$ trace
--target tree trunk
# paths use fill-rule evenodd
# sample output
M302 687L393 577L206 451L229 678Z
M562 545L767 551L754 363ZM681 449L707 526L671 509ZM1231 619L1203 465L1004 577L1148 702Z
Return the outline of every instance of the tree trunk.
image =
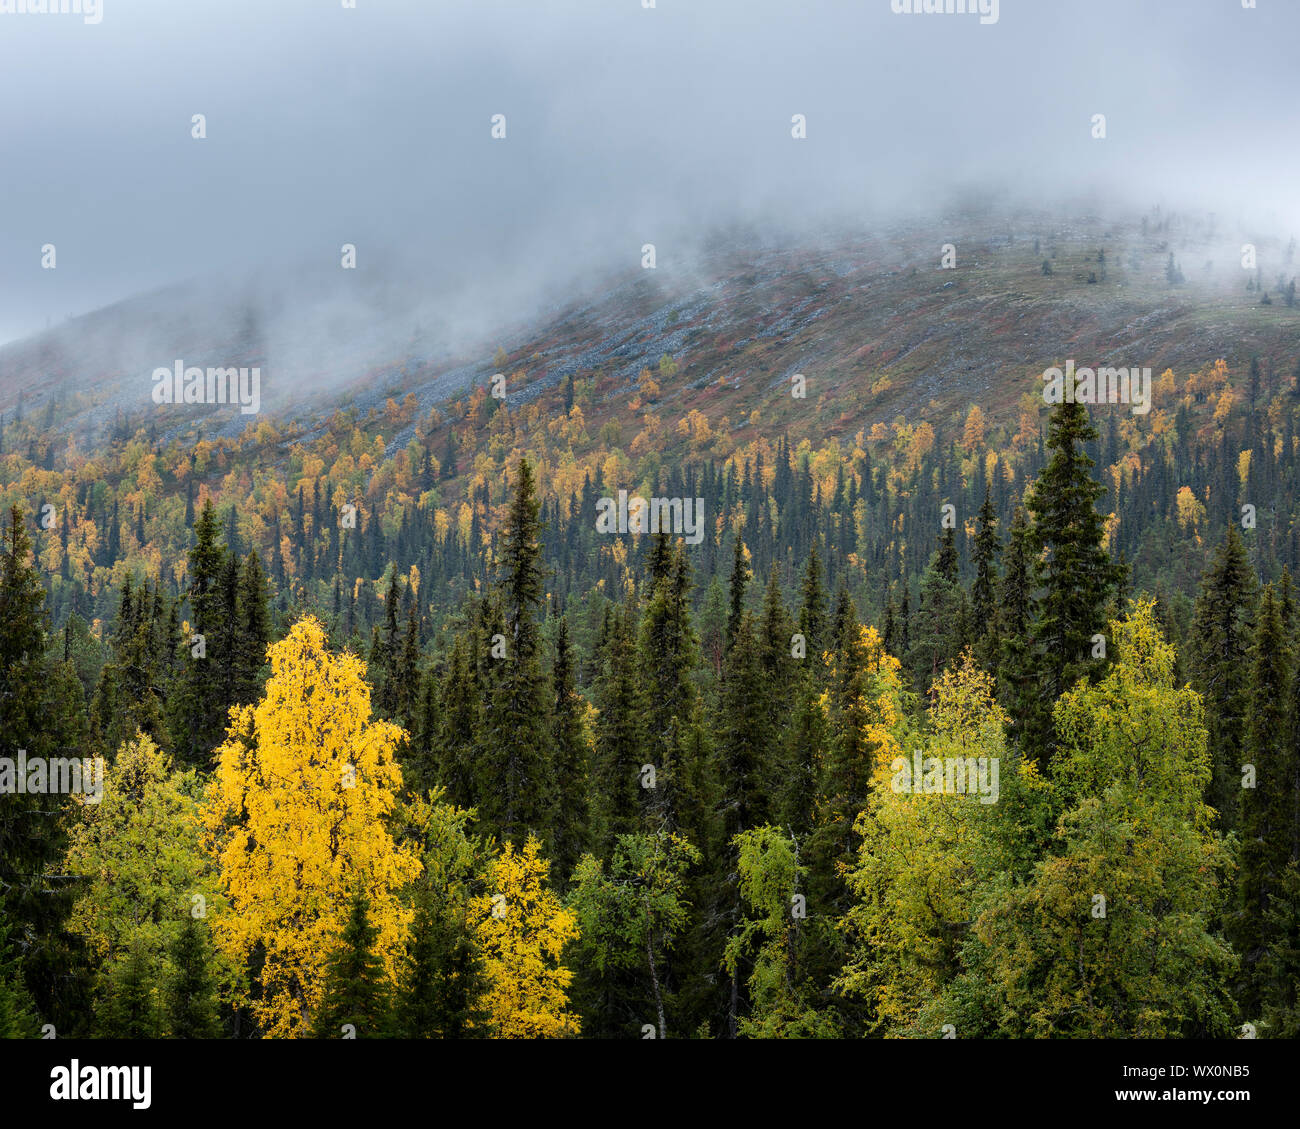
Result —
M658 1024L658 1037L662 1039L666 1038L666 1024L660 984L657 972L653 950L652 937L651 916L647 897L644 901L646 913L647 928L646 947L657 1012Z

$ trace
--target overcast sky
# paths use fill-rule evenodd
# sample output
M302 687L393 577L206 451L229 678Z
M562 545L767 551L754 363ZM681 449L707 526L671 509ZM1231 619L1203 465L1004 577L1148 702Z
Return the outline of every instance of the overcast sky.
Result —
M472 0L299 0L103 0L102 22L88 26L80 15L0 13L0 342L177 279L286 265L338 276L341 244L351 242L369 266L397 254L442 285L491 288L497 278L558 279L597 262L638 260L642 242L664 242L733 218L776 217L793 224L831 210L870 222L899 208L923 209L971 182L1044 202L1096 189L1136 203L1197 204L1275 224L1283 237L1300 221L1296 70L1300 2L1265 0L1249 11L1237 0L1002 0L996 24L968 15L895 15L888 0L656 0ZM57 270L41 270L41 245L57 246ZM791 139L791 115L806 114L807 140ZM1094 113L1107 115L1107 139L1089 136ZM506 114L506 140L491 139L491 116ZM206 114L207 139L191 138L191 116Z

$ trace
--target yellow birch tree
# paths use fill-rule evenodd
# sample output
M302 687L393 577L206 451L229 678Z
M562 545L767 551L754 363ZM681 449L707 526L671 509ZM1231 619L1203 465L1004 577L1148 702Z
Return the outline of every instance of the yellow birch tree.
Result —
M579 936L576 914L563 907L555 893L544 886L550 864L540 856L540 843L530 834L519 852L508 842L488 869L489 892L474 900L472 913L479 920L478 935L484 956L489 988L482 1002L496 1038L552 1038L578 1035L580 1018L568 1011L567 991L574 973L561 964L562 950Z
M413 847L397 845L387 825L401 786L401 772L392 755L404 731L390 723L373 719L364 663L352 654L332 655L321 623L308 615L295 624L284 640L267 648L272 672L260 703L234 710L203 808L206 847L214 854L229 910L212 920L215 945L232 960L245 963L260 940L266 955L260 975L262 995L251 1007L266 1036L305 1037L322 992L326 960L346 924L350 896L359 885L370 900L372 922L378 929L377 950L392 978L412 914L394 894L418 875L422 866Z

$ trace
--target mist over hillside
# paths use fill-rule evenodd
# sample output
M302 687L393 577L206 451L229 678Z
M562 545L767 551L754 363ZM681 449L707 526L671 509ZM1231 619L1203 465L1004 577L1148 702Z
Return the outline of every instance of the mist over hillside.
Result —
M515 319L503 298L499 322L471 326L457 311L480 302L479 295L428 293L418 278L389 263L323 282L320 272L197 281L127 300L0 349L0 412L40 411L52 402L51 429L93 447L124 421L147 426L160 440L239 435L262 415L299 424L308 438L338 406L366 412L413 393L422 411L442 407L507 372L510 403L521 406L573 376L599 376L614 411L633 398L639 374L671 355L677 372L663 392L663 408L683 415L692 408L760 410L758 431L825 429L826 402L843 414L830 433L901 417L936 422L977 402L996 419L1006 416L1047 366L1065 362L1145 366L1185 374L1210 360L1263 356L1282 365L1294 347L1300 315L1286 297L1297 268L1290 236L1227 225L1213 213L1017 211L990 206L950 210L925 220L796 232L735 226L679 247L656 248L656 262L556 287L554 300ZM156 404L152 374L179 359L187 366L257 366L262 382L258 415L231 405ZM793 375L803 374L816 394L812 400L787 395ZM404 445L410 429L387 439Z

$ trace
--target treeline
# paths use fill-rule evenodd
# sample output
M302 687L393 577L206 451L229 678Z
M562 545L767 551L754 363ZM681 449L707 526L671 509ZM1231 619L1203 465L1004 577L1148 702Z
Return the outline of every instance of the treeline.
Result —
M294 608L281 630L258 555L224 543L211 506L197 516L184 605L147 584L126 591L105 661L74 621L48 639L42 588L21 513L9 522L0 597L3 756L103 752L110 762L100 803L36 795L0 796L5 925L0 1012L15 1034L47 1021L66 1034L407 1036L774 1037L865 1035L1232 1037L1247 1023L1261 1036L1295 1036L1300 930L1300 679L1295 672L1296 607L1288 573L1261 584L1234 521L1202 582L1181 664L1162 604L1132 596L1128 570L1110 556L1089 449L1099 441L1083 406L1062 404L1051 415L1040 472L1004 520L986 488L964 568L956 529L943 529L914 594L886 598L874 628L844 582L827 583L827 532L811 530L793 604L784 597L781 565L734 537L724 576L700 596L694 567L705 551L661 534L640 540L641 574L587 603L579 625L555 597L553 555L530 462L519 460L490 578L431 639L427 574L391 567L364 661L338 646L343 608Z

